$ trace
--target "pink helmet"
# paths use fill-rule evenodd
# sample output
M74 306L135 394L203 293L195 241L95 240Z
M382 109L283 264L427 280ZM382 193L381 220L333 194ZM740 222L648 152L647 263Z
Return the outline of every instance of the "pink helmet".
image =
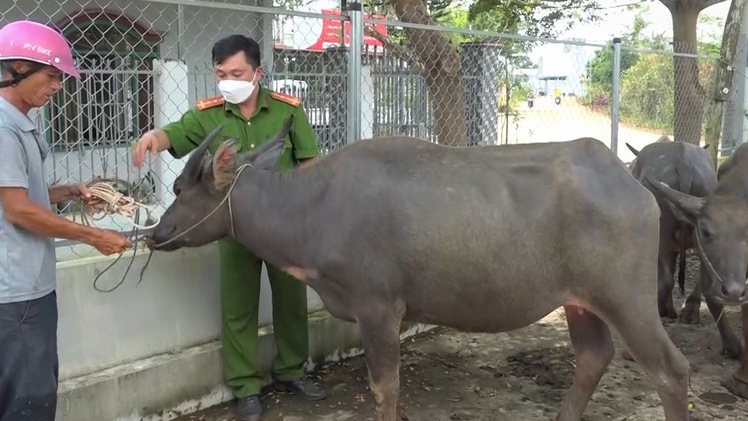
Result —
M46 25L33 21L23 20L9 23L0 29L0 60L7 60L12 59L27 60L52 66L77 79L81 77L75 63L70 45L61 33Z

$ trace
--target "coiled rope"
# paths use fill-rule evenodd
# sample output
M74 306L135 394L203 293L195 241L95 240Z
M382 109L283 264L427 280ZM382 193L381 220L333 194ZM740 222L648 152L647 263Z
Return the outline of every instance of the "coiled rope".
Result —
M130 219L131 224L136 227L142 229L151 229L158 225L161 218L157 216L156 222L151 225L141 225L138 223L139 217L139 208L145 209L149 219L151 219L152 211L155 215L154 209L144 204L137 201L133 198L125 195L116 190L111 184L104 182L97 182L88 187L91 195L101 199L101 202L94 205L83 204L82 208L84 211L82 215L96 221L103 219L105 215L120 215ZM98 218L94 216L101 213L105 214Z
M99 181L87 186L91 195L102 201L93 205L88 203L82 197L78 200L83 225L91 226L91 220L98 221L102 219L107 215L118 215L126 217L135 228L129 238L133 245L132 257L122 278L115 286L109 289L102 289L97 286L98 279L123 257L124 251L119 254L117 258L94 278L93 286L98 292L107 293L114 291L125 281L137 253L139 241L138 230L142 229L146 230L154 228L160 221L160 216L156 215L155 222L149 225L140 225L140 208L145 209L148 216L148 220L152 220L152 213L155 214L154 209L136 200L117 191L110 183ZM149 264L153 253L152 249L148 258L140 273L140 277L137 286L143 281L143 276Z

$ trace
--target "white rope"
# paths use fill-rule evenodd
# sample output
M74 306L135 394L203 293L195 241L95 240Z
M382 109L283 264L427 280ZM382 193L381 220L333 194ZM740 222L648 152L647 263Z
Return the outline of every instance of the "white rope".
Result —
M160 216L156 216L156 222L151 225L141 225L137 223L139 208L145 209L149 219L151 216L151 212L156 213L154 209L133 199L132 197L126 196L119 192L111 185L105 182L97 182L88 187L90 194L102 200L102 202L95 205L90 205L82 201L81 204L83 218L89 217L96 221L101 220L106 215L119 215L128 218L133 226L142 229L150 229L158 225L160 221ZM97 218L94 216L101 213L105 214Z

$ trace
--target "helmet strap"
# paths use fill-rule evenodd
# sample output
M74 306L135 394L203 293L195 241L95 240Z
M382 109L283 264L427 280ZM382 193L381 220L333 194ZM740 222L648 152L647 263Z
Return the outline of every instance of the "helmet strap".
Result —
M3 70L5 70L11 74L11 79L6 81L0 81L0 88L3 88L11 86L14 87L18 85L22 80L30 76L43 68L43 66L37 63L31 62L30 68L25 72L21 74L16 71L10 64L2 66Z

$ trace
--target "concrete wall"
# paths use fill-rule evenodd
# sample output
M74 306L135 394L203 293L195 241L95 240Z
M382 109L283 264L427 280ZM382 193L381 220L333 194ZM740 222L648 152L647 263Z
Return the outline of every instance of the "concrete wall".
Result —
M220 335L220 312L217 246L210 245L198 249L182 250L171 253L154 253L142 281L138 286L139 274L148 257L147 252L137 255L124 282L115 290L109 293L101 293L93 288L94 278L108 267L115 258L95 257L58 263L58 297L60 310L59 335L61 374L63 380L92 373L110 367L163 353L170 353L217 339ZM97 281L98 288L108 290L121 281L132 258L132 253L127 253ZM269 284L264 270L259 317L261 326L272 322L272 308ZM313 290L308 289L310 312L322 309L321 301Z
M224 384L220 342L220 302L216 246L209 245L201 248L153 254L142 283L136 284L148 256L142 252L131 261L133 253L127 253L110 269L115 257L96 257L58 263L59 345L61 376L56 421L164 421L233 399L233 394ZM307 369L327 361L334 361L361 354L359 331L357 325L332 318L324 309L315 291L308 289L310 358ZM258 354L259 367L269 373L275 350L272 325L272 304L267 276L263 270L259 311L260 322ZM402 339L430 329L432 326L404 324ZM103 272L97 284L100 289L110 289L123 281L113 292L101 293L92 288L93 279ZM123 275L131 264L128 276Z

